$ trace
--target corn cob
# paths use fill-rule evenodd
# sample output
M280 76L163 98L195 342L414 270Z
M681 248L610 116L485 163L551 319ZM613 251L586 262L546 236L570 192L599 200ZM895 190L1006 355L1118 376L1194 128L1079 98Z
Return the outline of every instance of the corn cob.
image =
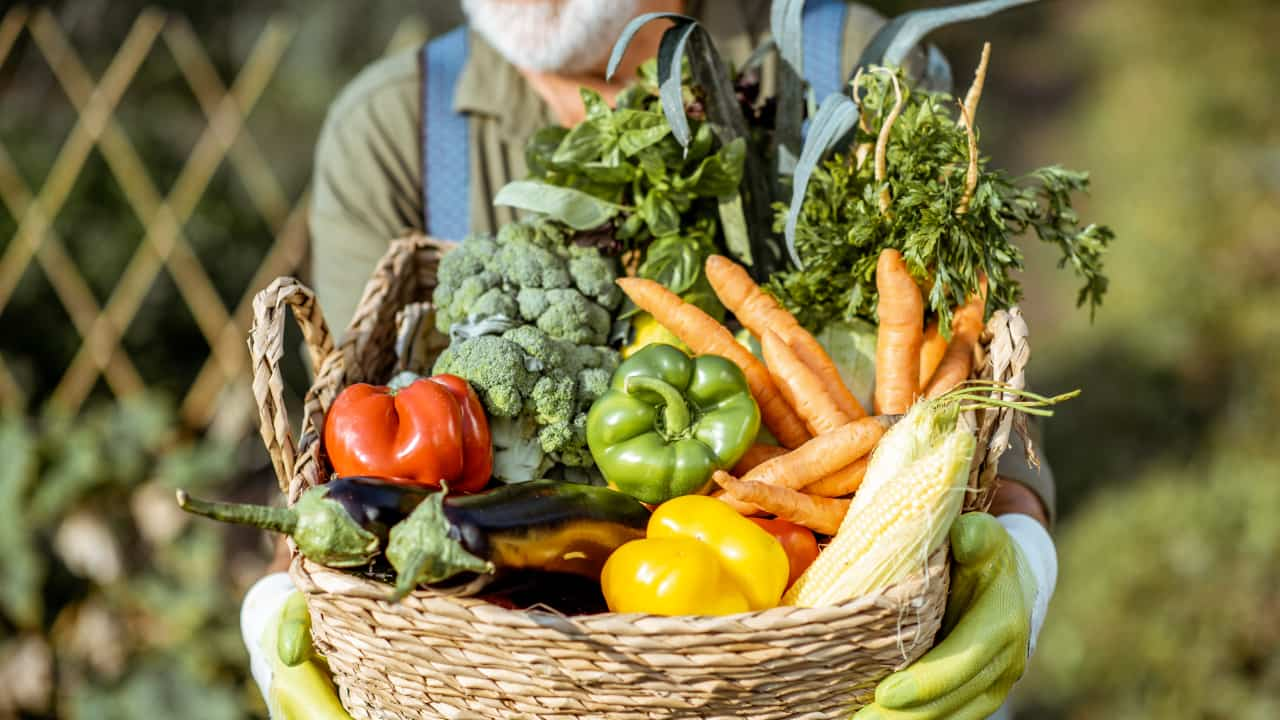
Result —
M890 585L923 566L929 555L941 545L961 508L975 444L972 434L962 429L953 429L932 449L868 493L865 486L855 497L834 539L784 596L783 603L806 606L835 604Z

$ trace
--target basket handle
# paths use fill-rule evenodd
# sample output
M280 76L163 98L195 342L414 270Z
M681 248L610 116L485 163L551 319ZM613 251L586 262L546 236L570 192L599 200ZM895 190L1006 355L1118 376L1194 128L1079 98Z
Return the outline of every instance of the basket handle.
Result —
M983 332L980 345L983 349L980 360L975 366L975 377L998 382L1017 389L1026 389L1026 368L1030 355L1028 327L1019 307L1014 306L1006 310L999 310L994 313ZM1025 435L1025 416L1008 408L994 408L978 412L977 434L979 442L970 479L970 487L977 490L967 498L966 509L985 511L989 508L993 499L999 462L1010 443L1010 435L1015 432Z
M333 340L312 290L293 277L279 277L255 296L253 303L254 318L248 341L253 371L252 389L259 409L261 434L275 471L280 488L287 496L297 451L297 447L283 400L284 383L280 368L284 350L284 308L289 308L302 332L312 366L317 372L334 349Z

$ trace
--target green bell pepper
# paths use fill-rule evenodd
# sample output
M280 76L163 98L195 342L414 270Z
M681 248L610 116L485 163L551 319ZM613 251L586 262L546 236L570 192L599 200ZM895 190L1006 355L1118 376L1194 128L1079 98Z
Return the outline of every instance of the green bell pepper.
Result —
M677 496L701 492L708 487L714 470L731 467L753 443L760 426L760 412L741 369L723 357L708 355L692 358L671 345L657 344L644 347L622 363L612 377L609 390L592 405L587 418L587 442L597 466L610 485L647 503L660 503Z

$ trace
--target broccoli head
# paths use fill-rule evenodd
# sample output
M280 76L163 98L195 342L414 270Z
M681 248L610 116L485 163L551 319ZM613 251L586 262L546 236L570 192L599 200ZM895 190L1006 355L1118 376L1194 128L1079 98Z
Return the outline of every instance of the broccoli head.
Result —
M517 344L542 368L563 368L574 350L574 346L555 339L543 332L533 325L520 325L503 333L503 337Z
M589 299L576 289L568 288L545 289L539 288L522 288L517 295L519 317L528 322L532 323L552 337L572 343L601 344L607 342L613 319L608 310Z
M591 404L608 390L612 375L611 371L600 368L586 368L578 372L576 384L577 402L575 410L580 413L588 410Z
M450 277L447 282L442 278L447 277L441 272L441 281L436 288L433 300L437 310L436 323L439 330L447 333L452 324L468 319L473 313L473 309L495 291L500 294L501 277L495 273L487 271L482 271L463 277ZM496 298L490 298L485 300L484 305L490 307ZM446 258L454 255L455 251L447 254Z
M442 332L459 320L502 314L521 317L532 324L541 321L546 332L574 342L604 343L613 312L620 306L622 295L616 284L618 261L602 255L597 248L571 245L566 231L553 221L542 219L513 223L501 228L496 239L481 236L471 237L441 259L434 298ZM510 299L501 301L491 290L499 287ZM591 329L582 333L581 325Z
M498 249L493 239L483 235L472 235L454 249L443 255L439 263L439 277L444 278L453 278L462 279L479 273L485 270L488 263Z
M433 368L433 374L447 373L462 377L472 385L490 414L501 417L514 417L523 411L526 399L531 393L536 380L534 373L529 370L525 353L518 344L497 336L481 335L452 343L438 358Z
M543 375L535 384L530 398L535 419L538 424L545 426L570 422L574 414L577 398L577 387L574 377L558 373Z
M574 437L571 422L560 422L541 427L538 435L541 448L544 452L552 455L558 459L563 450L568 449L572 450Z
M467 318L477 320L501 316L509 318L517 318L519 311L517 301L501 287L492 287L471 304Z
M622 292L616 281L618 274L617 262L600 254L596 248L590 247L570 246L568 250L569 254L568 270L575 286L581 293L608 310L616 310L622 299Z
M601 255L597 248L571 245L571 231L551 220L535 219L508 224L494 237L471 237L440 260L434 297L438 327L445 332L456 326L452 345L438 358L433 372L460 375L473 385L489 413L495 448L495 476L509 482L529 480L568 466L587 473L593 465L585 440L585 414L592 402L604 392L619 361L617 352L605 346L622 296L616 282L618 261Z
M575 372L585 368L599 368L605 370L611 375L617 368L620 363L620 354L615 350L606 346L578 345L572 345L567 353L566 367L572 368Z
M565 438L560 441L555 457L557 461L565 466L582 468L594 466L594 461L590 454L589 448L586 440L586 424L587 412L581 412L576 415L571 423L567 424L564 429L557 432Z
M609 312L574 289L546 290L547 307L534 321L537 327L553 337L577 344L602 345L607 342L612 320Z
M521 288L516 295L520 317L526 321L533 322L549 308L550 301L546 290L541 288Z
M539 245L532 241L521 238L505 242L500 240L497 253L488 266L503 276L508 287L515 289L528 287L539 288L566 288L572 284L567 264L563 258L553 250Z

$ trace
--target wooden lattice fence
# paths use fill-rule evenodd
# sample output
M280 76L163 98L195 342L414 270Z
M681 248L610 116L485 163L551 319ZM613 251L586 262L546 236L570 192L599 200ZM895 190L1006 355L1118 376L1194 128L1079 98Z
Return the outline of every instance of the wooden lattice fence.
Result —
M223 434L243 433L252 417L245 343L253 294L275 276L298 271L307 251L306 191L289 196L246 122L274 77L296 29L287 19L273 18L265 24L229 86L223 82L200 37L183 17L154 10L139 14L100 77L92 75L65 29L49 10L18 6L0 16L0 70L27 33L29 52L38 52L76 113L76 121L39 186L27 183L0 137L0 213L10 213L17 229L0 256L0 314L7 308L19 283L32 264L44 274L81 342L46 402L68 413L78 413L101 378L115 397L141 392L147 385L123 343L125 332L161 273L167 273L211 351L181 399L181 417L194 429L217 426ZM54 224L92 153L97 150L144 232L142 240L104 302L99 301ZM148 61L166 49L198 105L205 124L175 180L166 188L158 186L155 173L132 141L117 112L127 89ZM272 237L255 273L235 303L224 303L184 230L218 170L226 164L238 179ZM0 405L24 408L32 401L4 357L0 355ZM391 45L405 43L398 32Z

